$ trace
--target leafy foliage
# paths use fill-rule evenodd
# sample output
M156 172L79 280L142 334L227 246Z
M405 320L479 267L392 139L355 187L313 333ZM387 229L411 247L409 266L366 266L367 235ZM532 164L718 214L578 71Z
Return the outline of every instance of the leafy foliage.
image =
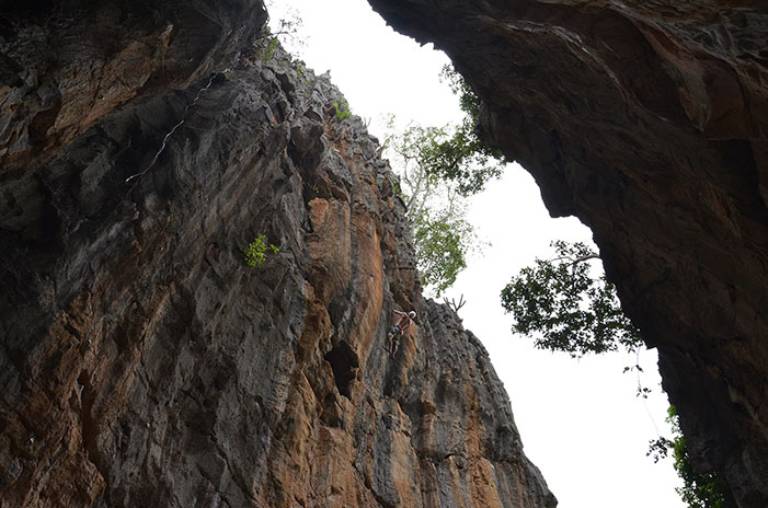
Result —
M268 41L266 48L264 49L263 60L268 62L273 59L279 46L279 40L277 36L271 36Z
M460 124L454 126L432 127L410 126L399 134L388 136L383 145L389 147L396 170L402 179L394 186L406 203L408 217L414 232L418 269L424 284L439 295L454 283L460 271L466 267L466 256L477 244L473 229L465 219L465 207L462 199L480 191L489 180L500 175L503 165L502 154L481 141L476 128L479 120L480 100L468 84L451 66L443 68L442 77L448 81L453 91L459 96L460 106L465 115ZM390 120L390 130L394 122Z
M554 351L564 351L576 358L588 353L601 353L618 350L637 351L642 344L639 331L622 312L615 288L602 273L596 277L596 268L591 264L599 259L598 254L585 244L557 241L552 243L556 256L548 260L536 259L534 266L523 268L501 292L502 306L514 317L513 328L515 332L533 336L537 347ZM672 428L672 439L662 437L650 442L648 454L656 462L672 454L675 468L684 485L676 490L689 508L730 508L735 506L722 479L716 473L700 474L691 467L685 440L682 434L675 408L670 406L667 420ZM638 380L638 395L645 397L650 389L642 387ZM623 369L642 371L639 365Z
M435 176L448 181L454 182L459 193L466 196L479 192L489 180L500 175L503 167L503 156L500 151L485 144L478 136L477 127L479 120L480 100L471 88L451 66L444 66L442 73L443 79L447 81L454 92L459 96L460 106L465 115L461 123L454 127L432 128L424 130L417 139L419 163L428 175Z
M432 287L438 296L454 283L460 271L466 267L466 239L471 232L471 226L461 218L444 214L436 216L427 212L416 219L414 226L414 236L418 269L422 277L422 282L427 286Z
M388 148L387 154L400 178L394 185L396 193L400 195L406 205L408 219L413 230L418 270L423 284L438 296L454 283L460 271L466 267L466 258L469 252L477 243L472 226L465 220L465 204L454 182L443 180L433 174L428 174L422 163L421 153L425 143L444 134L443 128L410 126L395 134L385 137L384 146ZM394 131L394 119L390 119L389 128Z
M675 406L669 406L667 420L672 429L672 439L661 437L649 443L649 450L647 454L656 462L668 457L671 451L674 462L673 464L678 476L683 480L683 486L675 489L689 508L728 508L736 506L725 483L717 473L699 473L694 470L690 462L685 439L681 431Z
M305 78L307 73L306 65L304 61L299 59L294 59L294 67L296 71L298 79L302 82L306 82Z
M450 181L456 182L459 193L465 196L477 193L483 189L487 181L500 175L502 168L501 164L486 153L484 146L477 138L472 129L465 119L463 123L451 130L446 128L433 128L424 133L427 134L419 139L419 162L428 174Z
M277 48L277 42L282 43L291 52L297 52L299 48L304 45L305 37L301 36L300 32L303 26L303 21L298 10L283 2L279 2L272 0L267 0L266 3L270 14L267 32L261 37L270 37L270 48L273 40L276 42L272 54L274 57L274 52ZM267 62L271 57L264 58ZM276 12L278 16L273 16Z
M535 259L535 266L523 268L501 292L503 308L514 316L513 331L533 336L537 347L554 351L564 351L576 358L588 353L601 353L622 348L633 351L642 345L639 332L622 311L614 287L604 276L594 277L591 262L599 259L598 254L584 244L558 241L551 243L557 255L551 259Z
M441 71L441 79L448 84L453 92L459 97L460 103L460 108L469 118L473 122L477 124L479 120L481 101L474 91L458 72L450 65L444 65Z
M333 101L332 105L334 109L336 120L342 121L348 119L351 115L351 113L348 102L343 98L339 100Z
M274 244L270 244L265 234L259 234L254 241L249 244L245 252L245 264L251 268L262 268L266 262L268 254L277 255L280 251L280 247Z

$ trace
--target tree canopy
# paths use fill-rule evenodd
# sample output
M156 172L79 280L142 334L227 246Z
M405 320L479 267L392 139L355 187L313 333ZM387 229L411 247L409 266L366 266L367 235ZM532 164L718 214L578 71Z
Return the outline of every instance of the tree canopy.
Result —
M387 136L385 143L394 169L401 179L400 192L406 204L408 217L413 229L418 269L424 284L438 296L455 282L458 275L466 266L466 255L479 244L473 228L465 218L466 198L482 190L489 180L500 175L503 167L503 158L501 153L482 142L477 133L480 107L480 100L464 79L449 66L443 68L442 76L459 98L464 117L458 124L439 127L424 127L412 125L403 130ZM393 130L394 122L392 118L389 125Z
M433 174L428 173L421 157L424 147L445 134L443 128L412 126L387 136L385 143L394 169L400 178L398 191L406 206L408 220L412 228L416 253L417 266L423 284L438 296L454 283L458 275L466 266L466 258L469 252L478 245L474 230L465 217L466 203L455 182L444 180ZM389 128L394 129L392 120Z
M478 131L480 100L466 81L450 66L444 66L442 73L443 78L459 98L460 106L464 116L461 122L456 125L431 130L418 140L418 162L427 174L454 183L458 192L465 197L480 192L488 181L499 176L503 168L503 154L497 149L490 147L479 138Z
M585 243L552 242L554 255L547 259L536 259L533 266L523 268L502 291L501 298L504 309L512 314L514 331L534 338L535 347L548 350L566 352L573 357L621 350L631 352L637 351L643 344L640 332L623 312L615 288L600 269L598 253ZM671 406L667 420L672 430L672 439L661 437L651 442L648 453L657 462L671 453L674 459L674 467L684 486L675 489L689 508L730 508L735 506L726 486L718 473L698 473L692 466L675 408ZM645 395L648 389L639 386L638 395Z
M633 351L642 345L639 331L622 311L614 286L606 278L605 274L597 274L599 258L598 254L585 244L556 241L551 244L555 252L554 257L547 259L536 259L533 266L523 268L501 292L502 307L513 316L513 331L534 338L536 347L554 351L564 351L576 358L588 353L600 353L622 349Z

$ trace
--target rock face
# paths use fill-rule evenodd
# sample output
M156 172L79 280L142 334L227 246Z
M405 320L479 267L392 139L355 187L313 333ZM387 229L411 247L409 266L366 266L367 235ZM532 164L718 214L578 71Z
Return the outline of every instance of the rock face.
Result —
M339 120L333 105L343 99L330 83L295 64L262 33L265 11L256 1L168 2L34 2L28 10L5 10L0 17L0 161L0 335L0 507L63 506L450 507L554 507L556 502L537 470L524 456L507 397L482 346L447 308L421 298L402 203L393 194L393 174L358 118ZM417 310L417 326L390 351L387 334L393 309ZM244 263L244 251L263 234L264 264L251 268Z
M609 276L617 285L625 309L642 330L648 345L658 348L665 389L678 410L695 464L703 470L723 472L741 507L768 507L768 207L768 5L765 1L588 0L498 0L474 1L368 0L397 30L445 50L485 103L481 127L486 138L533 173L552 216L575 215L592 228Z

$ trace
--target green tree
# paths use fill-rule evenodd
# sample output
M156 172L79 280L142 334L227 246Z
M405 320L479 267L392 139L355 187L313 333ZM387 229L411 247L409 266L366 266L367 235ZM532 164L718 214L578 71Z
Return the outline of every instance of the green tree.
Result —
M390 134L385 137L384 146L399 180L397 191L405 203L407 216L413 232L416 254L417 267L423 284L438 296L454 283L458 275L466 266L466 258L469 252L479 244L473 229L465 217L466 203L455 182L443 180L434 174L428 173L421 157L424 147L444 135L445 129L432 127L410 126L400 131L395 128L394 118L390 118L388 126Z
M623 312L614 287L606 278L605 274L598 274L599 255L585 244L556 241L551 244L555 251L555 256L549 259L536 259L533 266L522 269L501 292L502 307L513 316L513 331L534 338L536 347L554 351L564 351L576 358L588 353L600 353L622 349L631 352L636 351L642 344L639 332Z
M417 261L422 280L425 285L432 288L438 296L454 283L458 275L466 266L466 254L470 247L466 240L472 236L472 228L463 218L429 211L416 219L413 227Z
M547 259L536 259L533 266L523 268L501 292L502 307L513 316L512 331L533 337L537 348L566 352L575 358L590 353L603 353L614 351L636 352L643 344L639 331L622 311L614 285L609 282L600 268L598 253L584 243L552 242L555 255ZM657 462L672 452L675 470L683 481L683 487L676 490L689 508L730 508L735 506L722 479L715 473L702 474L695 471L690 463L688 452L675 409L671 407L667 420L672 430L672 439L661 437L651 442L648 453ZM645 396L648 390L638 384L638 394ZM637 365L624 370L641 369Z
M491 147L482 141L478 135L480 100L464 79L450 66L444 66L442 76L459 98L460 107L464 114L462 121L457 125L426 129L418 139L417 159L426 174L453 183L460 194L466 196L479 192L489 180L499 176L503 168L503 155L499 150Z
M466 255L478 244L472 227L465 219L465 198L480 191L489 180L500 175L503 167L503 157L500 151L488 146L479 138L477 128L480 114L480 100L464 79L449 66L445 66L441 76L458 96L464 117L459 124L436 127L411 126L396 134L387 135L384 143L394 167L401 179L399 190L406 204L408 216L414 235L418 267L423 283L438 296L454 283L460 271L466 267ZM393 129L395 119L390 119L389 130Z
M675 489L689 508L730 508L736 506L727 486L718 473L699 473L691 465L685 439L680 428L678 415L675 406L669 406L667 420L672 431L672 439L661 437L649 443L648 455L653 457L654 462L658 462L672 454L674 468L683 482L683 486Z

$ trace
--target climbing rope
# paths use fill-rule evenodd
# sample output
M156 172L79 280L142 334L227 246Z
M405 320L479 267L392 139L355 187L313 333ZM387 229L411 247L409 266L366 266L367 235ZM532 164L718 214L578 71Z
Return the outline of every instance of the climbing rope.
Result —
M643 405L645 411L657 435L661 437L661 433L658 426L656 421L648 405L646 396L640 395L639 397ZM640 370L636 371L636 377L638 392L638 394L642 394L643 385L641 381ZM635 353L636 357L635 362L639 367L640 361L640 350L636 348Z
M199 90L191 102L186 105L182 113L181 118L164 136L161 145L155 153L150 162L144 170L138 173L132 175L125 179L125 184L144 175L152 169L167 146L168 142L173 135L186 121L190 111L198 102L202 95L209 90L213 83L215 78L218 73L212 73L206 84ZM222 73L226 73L229 69L225 69Z

